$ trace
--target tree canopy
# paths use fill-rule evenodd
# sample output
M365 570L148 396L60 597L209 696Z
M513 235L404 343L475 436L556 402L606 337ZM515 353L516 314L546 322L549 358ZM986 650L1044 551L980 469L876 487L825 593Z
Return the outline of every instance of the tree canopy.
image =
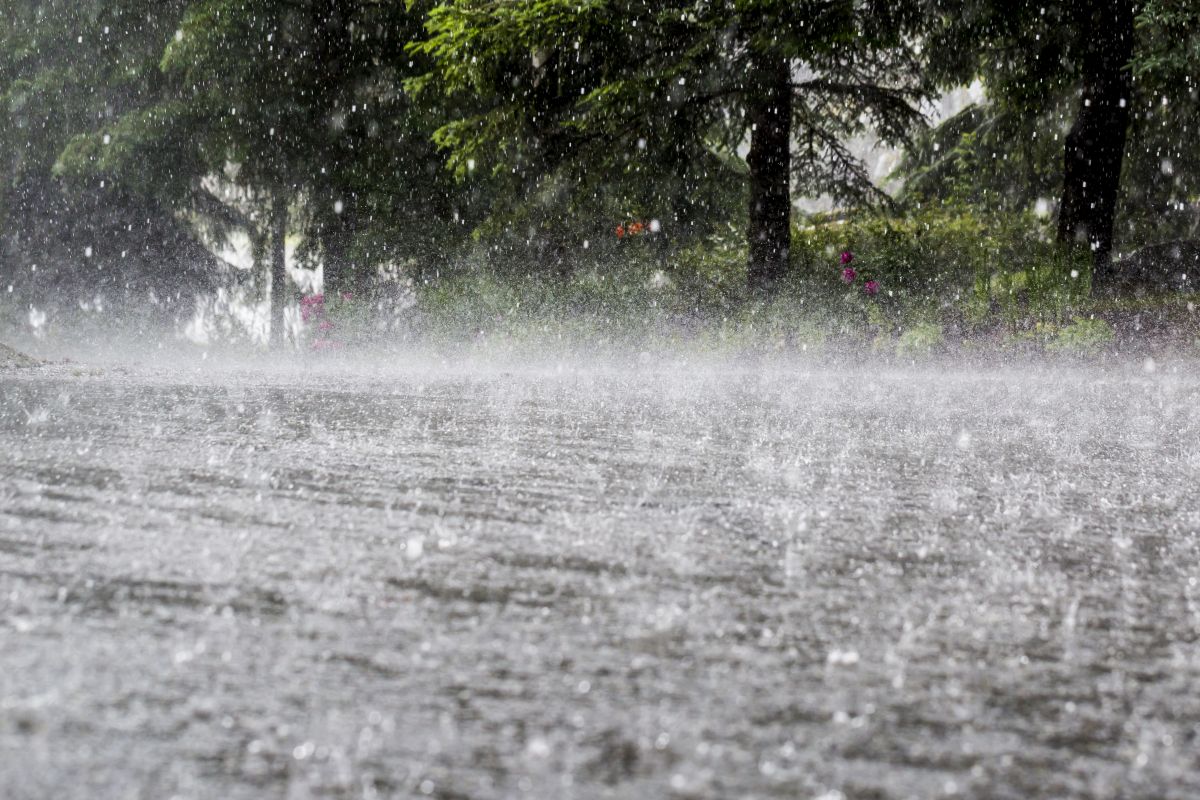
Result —
M1114 243L1132 245L1148 240L1197 235L1195 203L1200 193L1200 165L1186 135L1200 123L1196 77L1198 19L1191 3L1162 2L1085 4L976 2L933 7L925 52L929 73L943 89L979 79L986 91L986 102L971 106L923 136L907 154L905 195L914 202L948 198L992 208L1018 210L1039 206L1058 213L1063 238L1073 238L1068 192L1104 186L1113 219L1107 244L1092 243L1105 256ZM1089 113L1101 112L1116 125L1107 136L1114 138L1113 166L1101 169L1099 157L1090 168L1069 176L1065 170L1071 130ZM1094 96L1105 68L1120 82L1105 101ZM1106 63L1097 53L1112 56Z
M575 198L616 193L634 212L661 219L667 230L686 233L713 208L714 185L750 193L750 242L769 241L765 252L751 255L751 280L766 286L776 280L786 259L791 195L828 195L849 203L880 201L883 197L847 144L848 138L869 129L890 143L905 143L921 119L915 105L928 94L907 34L917 18L899 4L832 2L649 3L638 0L581 3L564 0L460 0L435 6L429 15L428 38L409 49L432 59L435 70L409 84L422 91L433 85L450 97L468 95L480 101L476 113L449 121L435 133L459 173L481 169L520 188L559 175Z
M750 287L769 293L788 275L795 201L820 197L840 208L893 208L856 146L865 136L905 151L901 208L951 201L995 211L1056 213L1062 241L1087 243L1101 265L1122 244L1196 234L1200 161L1187 136L1199 125L1200 12L1182 0L1106 0L1102 3L784 0L458 0L381 3L374 0L0 0L10 24L0 34L0 139L5 177L0 193L7 280L72 297L70 286L101 286L109 295L141 284L165 299L213 273L213 244L237 229L249 236L280 315L288 294L285 262L321 268L330 291L364 293L381 268L433 276L471 251L527 271L567 274L584 247L632 220L648 226L666 253L733 227L743 238ZM974 81L987 98L927 131L930 100Z

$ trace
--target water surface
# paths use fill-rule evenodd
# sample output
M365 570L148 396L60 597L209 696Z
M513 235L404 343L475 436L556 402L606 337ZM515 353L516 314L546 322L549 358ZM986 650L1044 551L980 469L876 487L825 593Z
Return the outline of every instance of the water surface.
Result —
M433 798L934 798L1192 798L1200 795L1200 377L1185 373L1050 368L842 370L801 365L636 364L632 367L229 371L51 369L0 374L0 795L6 798Z

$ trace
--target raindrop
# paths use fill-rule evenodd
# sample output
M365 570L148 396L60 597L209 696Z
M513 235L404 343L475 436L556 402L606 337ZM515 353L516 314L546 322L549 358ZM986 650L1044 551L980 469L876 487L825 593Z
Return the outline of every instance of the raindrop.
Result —
M421 558L424 550L424 543L422 537L411 537L406 541L405 554L406 558L413 560Z
M840 666L853 666L859 663L860 657L857 651L850 650L846 650L832 649L827 656L827 663L831 665Z

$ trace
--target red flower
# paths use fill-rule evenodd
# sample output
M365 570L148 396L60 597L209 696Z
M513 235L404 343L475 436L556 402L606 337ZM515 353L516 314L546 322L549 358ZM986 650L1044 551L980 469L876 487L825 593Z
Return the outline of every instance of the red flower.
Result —
M625 229L623 225L618 225L616 229L616 235L618 239L622 239L625 235Z
M876 280L868 280L864 285L864 290L867 295L874 296L878 294L880 286Z
M854 257L853 253L848 250L841 252L840 258L840 262L842 265L846 265L853 261Z
M635 235L639 234L643 231L644 227L643 223L639 222L635 222L630 225L629 231L631 235Z
M857 272L851 267L845 267L842 272L842 280L846 283L852 283L857 276Z

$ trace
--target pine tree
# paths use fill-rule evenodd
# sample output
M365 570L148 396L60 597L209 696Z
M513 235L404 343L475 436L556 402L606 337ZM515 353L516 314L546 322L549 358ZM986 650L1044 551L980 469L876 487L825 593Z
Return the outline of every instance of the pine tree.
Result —
M422 9L358 0L189 0L181 17L159 44L155 62L162 89L151 103L116 115L75 136L60 159L60 172L86 179L102 179L162 195L218 239L234 227L249 233L273 289L273 338L279 338L285 301L284 238L300 237L299 256L310 264L323 263L327 291L362 295L370 285L374 265L405 257L426 257L467 232L453 221L457 208L453 185L430 135L441 121L401 91L404 79L425 67L403 49L422 28ZM234 202L212 190L217 185L230 190Z
M452 0L432 8L427 37L413 52L433 58L435 70L413 88L437 87L447 94L477 97L478 111L441 127L436 140L452 152L451 161L460 171L482 167L494 176L517 176L528 186L550 174L587 171L613 183L652 180L671 168L686 176L682 195L698 189L709 176L708 163L739 161L748 142L742 181L748 188L748 276L751 287L770 292L785 274L789 249L792 190L856 203L882 199L863 166L847 151L846 138L871 127L887 141L904 141L920 120L913 104L925 95L908 35L916 19L905 3L801 2L676 2L544 0ZM681 225L688 218L679 197L659 195L658 201L673 206L667 222Z
M61 159L76 139L97 132L122 115L135 114L159 101L163 81L157 65L164 45L176 28L184 3L180 0L0 0L5 23L0 32L0 165L4 179L0 191L0 264L7 270L3 281L30 302L66 309L99 305L155 315L191 312L189 292L202 288L212 261L162 200L163 194L93 176L73 182ZM96 137L98 150L112 142Z
M955 196L993 208L1021 210L1043 197L1058 197L1058 237L1069 246L1084 245L1093 257L1097 286L1110 281L1110 255L1121 238L1130 243L1196 229L1198 219L1188 206L1200 187L1200 163L1185 134L1200 124L1195 67L1196 19L1191 4L1172 0L1144 3L1109 0L1095 3L932 3L928 11L924 56L929 75L945 88L981 79L988 103L965 110L909 153L907 194L917 197Z

